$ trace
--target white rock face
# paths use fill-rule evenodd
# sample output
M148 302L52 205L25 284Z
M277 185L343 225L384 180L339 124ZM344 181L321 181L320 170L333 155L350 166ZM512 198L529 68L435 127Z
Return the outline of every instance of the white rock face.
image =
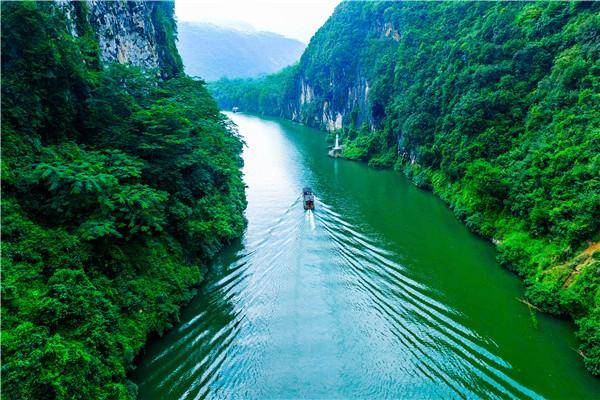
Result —
M112 62L127 63L147 69L160 68L157 44L157 33L152 18L152 2L136 1L114 1L86 0L88 9L87 17L98 38L102 62ZM60 0L56 3L65 10L70 23L69 29L76 36L75 21L76 15L73 1Z
M321 120L324 125L329 129L329 125L330 119L328 113L329 108L329 104L328 101L324 101L323 103L323 107Z
M57 5L62 9L63 9L66 15L67 19L68 26L67 27L70 32L74 37L78 36L76 31L74 22L75 18L75 11L71 3L67 0L55 0Z
M356 112L354 123L367 123L371 129L375 129L370 113L369 93L371 88L367 79L359 71L355 81L348 85L345 99L332 101L332 92L336 85L334 80L330 79L328 83L329 88L323 93L323 88L315 87L306 76L299 78L297 96L294 102L290 102L286 117L296 121L301 119L304 123L331 131L344 128L344 119L349 124L351 113ZM316 114L313 108L307 106L315 101L322 105L320 110ZM309 114L306 114L307 109Z
M311 103L314 97L314 91L311 86L307 84L304 80L302 80L301 85L300 105L304 105L306 103Z
M400 35L399 33L394 27L391 23L386 23L385 26L385 36L388 37L392 37L394 41L398 42L400 39Z
M103 61L117 61L121 63L128 63L145 68L159 68L159 63L158 53L155 40L155 31L151 18L151 11L146 2L107 2L90 0L90 22L97 32Z
M323 107L322 119L321 120L323 124L328 131L332 131L342 129L343 125L343 116L339 111L335 115L335 119L332 118L331 111L329 107L329 103L325 100Z
M336 118L334 124L334 128L337 129L342 129L342 124L343 118L342 114L338 112L336 116Z

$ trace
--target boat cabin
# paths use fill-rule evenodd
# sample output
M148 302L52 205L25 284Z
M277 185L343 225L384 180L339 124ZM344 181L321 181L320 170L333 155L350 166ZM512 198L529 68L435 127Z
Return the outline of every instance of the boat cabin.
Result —
M314 195L311 188L310 187L306 187L304 188L303 189L303 199L304 209L307 210L312 210L315 208L314 201Z

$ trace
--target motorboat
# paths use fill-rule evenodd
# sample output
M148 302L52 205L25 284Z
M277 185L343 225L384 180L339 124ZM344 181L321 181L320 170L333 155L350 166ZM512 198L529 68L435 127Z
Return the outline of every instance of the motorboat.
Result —
M304 187L302 197L303 195L303 201L304 209L307 210L314 210L315 206L314 195L311 188L309 187Z

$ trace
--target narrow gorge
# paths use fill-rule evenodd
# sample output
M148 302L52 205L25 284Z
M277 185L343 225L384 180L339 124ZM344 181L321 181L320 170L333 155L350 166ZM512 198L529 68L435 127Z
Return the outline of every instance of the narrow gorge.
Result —
M2 398L27 399L372 398L599 399L600 391L600 2L449 2L330 1L300 2L48 1L5 1L1 3L1 75ZM178 26L190 34L178 44ZM214 26L224 14L232 25ZM312 36L299 61L289 66Z
M281 117L340 134L344 147L343 156L379 168L393 168L407 175L417 186L434 191L472 231L497 243L499 263L521 275L526 284L526 300L532 307L575 320L582 344L578 350L592 374L600 373L599 251L600 225L600 95L599 48L600 4L592 2L485 3L429 3L343 2L313 37L298 64L273 75L255 79L224 80L211 83L210 88L221 107Z

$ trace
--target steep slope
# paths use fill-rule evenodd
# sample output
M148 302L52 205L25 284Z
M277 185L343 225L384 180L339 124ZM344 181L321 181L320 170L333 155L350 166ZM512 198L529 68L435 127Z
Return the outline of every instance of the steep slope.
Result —
M203 23L180 22L178 27L179 35L178 48L184 62L186 73L192 76L198 76L210 81L224 77L231 78L256 76L262 74L275 72L297 61L305 47L303 43L274 33L253 31L245 31Z
M73 36L86 35L85 28L90 29L96 38L101 60L105 63L115 62L134 65L146 69L154 69L159 70L163 78L175 76L182 71L182 65L180 57L175 48L175 40L176 25L174 20L172 3L166 2L145 1L109 2L97 0L90 0L83 2L76 2L61 0L56 2L67 15L67 27Z
M150 335L161 334L177 318L179 306L194 294L194 287L202 280L202 267L224 244L238 236L243 229L244 191L240 170L242 144L202 84L183 75L174 43L173 3L88 2L2 2L2 398L13 399L135 399L136 386L125 378L136 356Z
M472 230L497 242L500 262L523 277L527 285L526 298L536 307L560 315L570 315L578 323L582 358L593 373L600 374L599 252L592 250L600 235L600 43L600 3L430 3L344 2L314 36L297 66L258 80L217 81L210 87L221 106L285 117L341 133L347 158L365 161L375 167L393 167L406 173L415 183L440 195Z

